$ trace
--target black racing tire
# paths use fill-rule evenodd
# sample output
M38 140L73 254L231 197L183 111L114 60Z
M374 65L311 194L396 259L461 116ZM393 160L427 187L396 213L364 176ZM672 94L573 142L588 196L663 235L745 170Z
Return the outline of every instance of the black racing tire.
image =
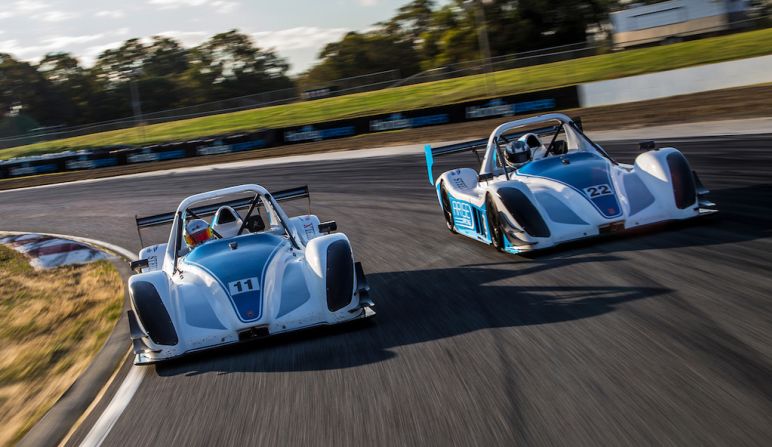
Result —
M450 200L447 192L444 186L444 182L440 182L440 198L442 210L446 225L448 229L451 233L458 233L455 229L451 208Z
M498 211L495 204L489 194L486 199L486 215L491 235L491 245L499 251L504 251L504 237L498 215Z

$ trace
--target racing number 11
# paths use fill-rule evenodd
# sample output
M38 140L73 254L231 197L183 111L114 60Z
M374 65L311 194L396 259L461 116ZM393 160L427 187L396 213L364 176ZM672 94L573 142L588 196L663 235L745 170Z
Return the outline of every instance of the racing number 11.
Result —
M252 277L230 282L228 285L229 291L231 295L249 292L255 290L259 289L259 284L256 277Z

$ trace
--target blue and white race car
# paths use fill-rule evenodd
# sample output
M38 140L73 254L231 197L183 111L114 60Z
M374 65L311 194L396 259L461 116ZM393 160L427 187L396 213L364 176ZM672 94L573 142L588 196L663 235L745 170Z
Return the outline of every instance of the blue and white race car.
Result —
M708 193L681 152L672 147L656 148L653 141L641 143L642 152L632 165L618 163L582 132L581 125L563 114L553 113L509 122L497 127L488 138L434 148L427 144L425 151L430 183L435 186L439 203L449 230L493 246L504 252L518 253L547 248L562 243L662 222L688 219L716 212L714 204L703 197ZM470 168L452 169L434 179L432 170L435 157L468 151L484 150L480 173Z
M137 274L130 277L128 283L131 305L128 317L136 364L146 364L179 356L191 352L315 326L336 324L375 315L361 264L354 261L351 245L344 233L332 233L337 227L334 221L322 222L314 215L304 215L290 218L279 205L279 201L309 197L308 188L304 187L271 193L259 185L248 184L193 195L182 201L176 211L137 219L137 229L172 223L168 242L143 248L131 267ZM242 217L238 210L247 211Z

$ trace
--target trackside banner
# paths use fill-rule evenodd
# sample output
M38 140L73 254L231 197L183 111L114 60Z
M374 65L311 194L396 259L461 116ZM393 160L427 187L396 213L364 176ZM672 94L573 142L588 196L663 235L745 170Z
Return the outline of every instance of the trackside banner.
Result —
M283 143L288 144L315 141L388 131L416 128L435 125L458 123L476 120L537 113L554 110L579 107L578 87L574 86L500 97L491 99L477 100L442 106L398 112L324 123L319 123L282 129Z
M315 123L278 129L267 129L244 133L214 136L184 141L171 142L140 147L106 147L14 160L0 161L0 178L24 176L72 170L90 169L230 153L300 143L305 143L382 132L528 114L579 107L578 85L560 88L465 102L447 105L332 121Z

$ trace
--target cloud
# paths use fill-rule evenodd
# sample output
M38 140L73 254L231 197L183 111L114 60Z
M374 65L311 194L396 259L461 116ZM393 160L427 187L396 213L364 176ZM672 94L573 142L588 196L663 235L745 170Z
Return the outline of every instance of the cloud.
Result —
M55 10L51 11L47 11L43 13L33 15L31 18L47 22L59 22L68 20L73 19L79 17L79 14L75 13Z
M258 46L265 48L274 48L280 51L316 48L330 42L336 41L343 37L349 30L344 28L296 27L282 30L274 31L253 32L252 35L257 42Z
M97 17L109 18L116 19L121 18L125 16L125 14L123 10L117 9L119 10L103 10L99 11L94 14Z
M230 0L147 0L148 4L157 6L160 9L175 9L183 7L193 7L208 6L212 8L215 12L223 14L231 12L239 6L239 2Z
M36 0L21 0L15 2L9 6L4 6L2 11L0 11L0 19L4 19L19 16L27 16L43 9L50 8L50 5Z
M378 0L357 0L357 4L358 3L362 6L368 7L375 6L378 2Z
M172 38L182 43L183 46L188 47L196 46L205 40L210 36L210 33L206 31L186 31L170 30L154 34L160 36Z
M93 34L91 35L67 36L50 36L39 39L38 44L22 46L17 40L13 39L0 41L0 53L8 53L25 60L32 58L38 58L46 53L56 51L63 51L69 46L91 42L103 38L104 34Z
M18 13L23 14L29 13L43 9L49 8L51 6L46 3L34 0L21 0L15 2L14 5L13 10Z

